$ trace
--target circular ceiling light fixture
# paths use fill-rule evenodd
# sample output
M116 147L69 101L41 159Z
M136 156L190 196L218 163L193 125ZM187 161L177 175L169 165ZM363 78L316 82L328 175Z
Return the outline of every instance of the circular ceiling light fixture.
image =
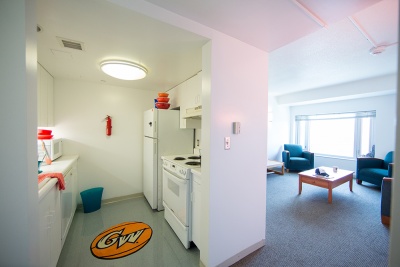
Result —
M147 69L140 65L132 62L115 60L109 60L101 62L100 66L103 72L115 78L125 80L136 80L144 78L147 74Z

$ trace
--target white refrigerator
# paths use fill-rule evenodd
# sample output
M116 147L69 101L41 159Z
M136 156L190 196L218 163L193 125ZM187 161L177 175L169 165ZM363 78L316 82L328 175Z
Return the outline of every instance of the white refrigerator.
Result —
M192 154L194 145L194 129L180 129L179 125L180 121L179 110L170 110L154 109L154 108L144 112L144 147L143 156L143 193L152 208L160 211L164 209L162 202L162 161L161 156L185 154Z

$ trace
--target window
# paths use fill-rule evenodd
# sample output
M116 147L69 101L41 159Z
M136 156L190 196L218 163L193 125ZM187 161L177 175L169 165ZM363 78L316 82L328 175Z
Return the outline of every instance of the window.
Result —
M296 127L296 143L302 145L305 149L320 155L347 158L354 158L361 155L365 155L371 152L373 144L374 128L374 120L376 116L376 111L364 111L358 112L332 114L310 115L299 115L295 117Z

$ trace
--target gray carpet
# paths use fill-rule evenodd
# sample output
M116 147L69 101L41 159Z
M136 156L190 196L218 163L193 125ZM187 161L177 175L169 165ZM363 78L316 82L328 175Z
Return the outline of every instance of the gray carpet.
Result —
M380 188L367 183L359 185L353 182L353 192L350 192L348 182L333 189L333 201L331 205L327 201L328 190L303 183L302 195L298 195L298 174L286 172L284 176L273 174L267 174L266 233L266 245L233 265L237 267L244 266L271 266L275 267L304 266L353 266L368 267L388 266L389 228L380 222Z

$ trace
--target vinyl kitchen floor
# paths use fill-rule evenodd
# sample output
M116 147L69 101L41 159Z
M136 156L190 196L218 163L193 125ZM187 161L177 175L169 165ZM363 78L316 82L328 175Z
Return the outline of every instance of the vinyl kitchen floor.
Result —
M91 213L83 213L83 209L77 209L67 237L57 264L58 267L63 267L80 266L84 267L113 266L125 266L156 267L163 266L170 267L186 266L184 267L199 266L199 260L200 252L194 245L189 249L185 249L184 247L164 218L164 211L158 212L152 210L144 197L139 197L131 199L113 203L102 205L101 209ZM92 242L101 232L113 226L124 222L141 222L145 223L151 227L153 231L150 241L141 249L135 253L122 258L110 260L99 259L92 255L90 248Z

